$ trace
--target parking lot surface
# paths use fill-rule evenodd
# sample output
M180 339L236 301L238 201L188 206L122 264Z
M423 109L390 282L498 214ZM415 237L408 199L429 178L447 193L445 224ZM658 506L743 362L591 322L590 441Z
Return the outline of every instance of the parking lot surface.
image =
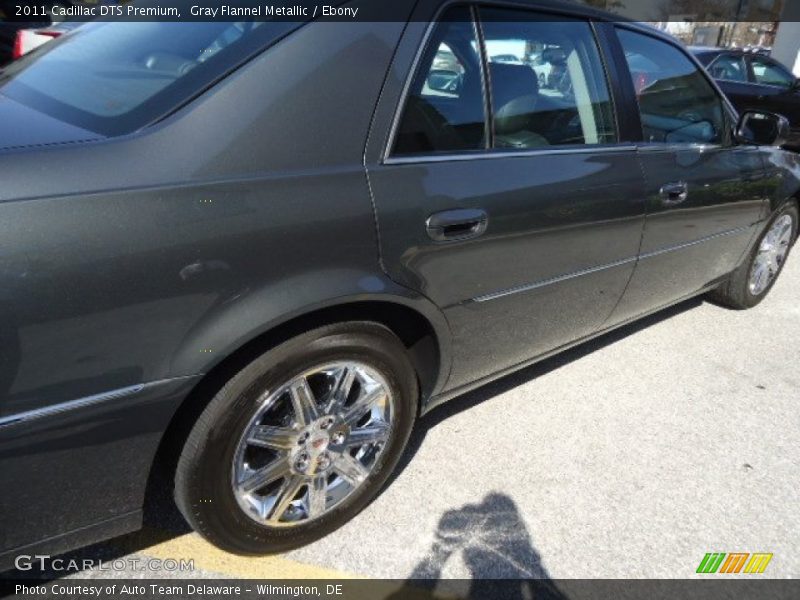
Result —
M800 525L798 495L800 476L800 255L797 250L770 295L758 308L743 312L730 311L700 300L690 301L456 399L420 420L398 476L359 517L321 541L286 555L256 559L231 556L210 546L165 511L162 525L74 553L77 558L153 557L194 559L195 573L136 572L116 573L130 577L160 576L292 578L296 577L447 578L536 577L567 578L691 578L707 552L773 552L765 577L800 577ZM85 571L72 577L108 577L110 572Z

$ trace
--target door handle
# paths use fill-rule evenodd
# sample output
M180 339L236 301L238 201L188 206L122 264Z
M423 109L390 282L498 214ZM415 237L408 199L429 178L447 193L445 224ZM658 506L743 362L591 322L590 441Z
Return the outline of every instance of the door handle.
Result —
M672 206L680 204L688 198L688 184L685 182L667 183L661 188L660 192L662 199L662 204L666 206Z
M429 236L433 241L443 242L464 240L478 237L486 231L488 224L488 214L482 209L454 209L433 214L426 221L426 228Z

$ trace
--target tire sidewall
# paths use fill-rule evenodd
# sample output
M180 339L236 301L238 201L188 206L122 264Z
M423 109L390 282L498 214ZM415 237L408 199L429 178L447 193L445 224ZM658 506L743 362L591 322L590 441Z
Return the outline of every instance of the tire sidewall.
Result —
M185 457L190 475L187 492L191 499L193 517L203 523L198 526L207 533L209 527L216 543L236 552L250 554L281 551L299 546L324 536L351 519L373 499L400 459L415 420L418 394L416 377L404 347L389 330L377 324L363 323L326 327L298 337L261 356L233 378L207 408L212 425L207 432L201 451ZM333 509L310 523L287 527L268 527L258 524L241 510L232 490L232 465L239 440L258 407L257 400L267 391L318 365L341 360L350 360L362 362L377 370L386 380L394 399L393 433L367 478L354 493Z

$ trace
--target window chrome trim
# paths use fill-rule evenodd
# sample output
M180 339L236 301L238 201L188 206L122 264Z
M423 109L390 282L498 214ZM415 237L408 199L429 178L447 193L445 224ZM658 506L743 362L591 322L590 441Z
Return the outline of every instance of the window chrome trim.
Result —
M381 162L386 163L391 157L391 152L394 147L400 124L412 85L423 56L428 47L429 42L442 14L451 7L458 4L463 4L469 11L474 24L474 14L471 8L472 4L458 0L451 2L447 2L441 5L430 22L426 26L425 32L417 48L410 70L407 74L398 104L395 108L389 135L382 153Z
M384 160L385 165L417 164L507 158L513 158L539 156L608 153L619 153L637 150L636 144L629 143L614 145L586 145L567 147L549 146L540 149L522 150L480 150L455 153L426 154L391 157Z
M112 400L134 396L147 389L154 388L173 381L191 378L193 376L185 376L142 383L56 404L11 415L0 417L0 428L16 425L86 407Z
M637 145L637 150L640 152L652 153L653 152L671 152L692 150L700 152L723 150L729 150L734 146L726 146L719 144L687 143L682 144L662 142L646 142Z
M566 274L543 280L474 297L466 302L482 303L520 293L530 291L558 283L640 261L698 245L715 239L748 231L753 226L744 226L717 233L689 242L663 248L636 256Z

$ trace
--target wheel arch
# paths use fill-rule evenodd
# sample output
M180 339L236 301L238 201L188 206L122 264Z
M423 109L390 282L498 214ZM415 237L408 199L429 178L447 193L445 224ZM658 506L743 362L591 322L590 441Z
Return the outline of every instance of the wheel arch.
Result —
M309 308L258 331L217 361L212 363L178 407L163 434L148 480L144 506L145 524L163 525L162 520L177 518L177 510L172 503L165 505L164 490L172 490L172 479L182 447L198 417L222 385L246 365L262 353L305 331L326 325L349 321L373 321L383 324L395 333L406 347L417 372L420 385L420 409L424 401L444 386L450 371L450 342L449 329L444 316L426 299L391 295L365 296L361 295L325 305Z

